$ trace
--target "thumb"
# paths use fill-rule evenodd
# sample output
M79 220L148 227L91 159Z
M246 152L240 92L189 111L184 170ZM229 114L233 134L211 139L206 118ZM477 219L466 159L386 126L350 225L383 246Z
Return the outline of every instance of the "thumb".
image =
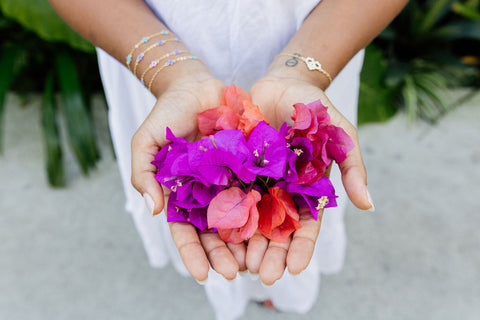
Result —
M359 145L358 136L355 128L352 126L344 129L354 142L355 146L348 154L346 159L339 164L339 168L341 172L343 185L352 203L358 208L363 210L374 211L375 209L373 202L367 187L367 173L363 161Z
M155 178L157 170L156 166L151 163L154 159L160 147L156 146L152 139L149 139L142 134L141 127L134 136L132 140L131 150L132 154L132 169L131 182L134 187L143 197L149 212L153 215L160 213L164 207L164 194L161 186Z

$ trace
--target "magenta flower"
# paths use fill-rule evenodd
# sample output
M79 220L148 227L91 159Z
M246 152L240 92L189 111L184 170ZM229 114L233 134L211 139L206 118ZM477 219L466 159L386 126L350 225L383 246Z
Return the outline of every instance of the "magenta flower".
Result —
M249 169L253 174L279 179L284 175L286 166L287 156L285 138L275 129L267 124L266 122L262 121L257 125L248 138L247 144L251 152L249 167Z
M322 177L322 178L310 185L305 185L294 183L289 183L281 182L276 185L284 189L291 194L294 201L298 207L305 208L309 208L314 219L317 220L319 211L325 208L337 206L335 191L333 185L328 177Z
M175 192L172 192L170 195L167 208L167 222L187 222L191 223L199 229L202 230L206 229L208 225L207 218L207 206L198 208L191 208L189 209L183 208L178 205Z

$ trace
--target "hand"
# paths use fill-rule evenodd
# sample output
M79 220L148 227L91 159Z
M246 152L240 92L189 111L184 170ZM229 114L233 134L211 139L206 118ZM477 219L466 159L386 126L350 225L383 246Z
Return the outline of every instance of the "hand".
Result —
M342 176L343 183L350 200L359 208L365 210L372 207L367 194L366 181L366 172L359 147L356 129L332 104L321 89L306 80L300 79L295 75L290 74L286 76L277 76L267 75L256 83L252 88L250 93L253 103L259 106L262 113L271 121L271 125L278 128L286 121L292 122L290 118L293 104L300 102L307 103L320 99L328 108L328 112L331 118L331 123L344 129L355 143L355 148L349 152L348 157L339 166ZM320 228L323 211L319 213L318 220L314 220L308 209L299 211L301 228L296 230L288 243L271 242L258 232L249 240L246 258L246 264L250 272L258 273L263 283L270 285L282 277L286 266L291 274L298 274L307 267L313 254L316 241Z
M207 73L206 76L197 76L194 80L189 76L176 81L163 92L149 115L137 131L132 140L132 184L147 200L149 196L153 201L153 206L150 202L152 214L160 213L168 199L169 189L163 190L154 177L157 169L151 162L158 150L169 142L165 139L167 126L178 136L185 137L188 141L200 140L201 134L197 128L197 114L203 110L221 105L225 85ZM172 236L182 259L187 269L193 277L200 281L207 280L210 263L213 268L227 279L234 279L239 270L245 270L245 259L246 249L245 245L235 245L227 244L221 240L217 233L199 232L192 224L181 222L173 222L169 224Z

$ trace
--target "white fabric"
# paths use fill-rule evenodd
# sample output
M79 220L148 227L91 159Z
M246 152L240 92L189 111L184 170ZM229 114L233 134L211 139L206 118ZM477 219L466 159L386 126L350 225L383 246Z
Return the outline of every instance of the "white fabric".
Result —
M148 0L147 2L162 21L181 38L188 48L202 59L217 77L227 84L235 83L247 91L253 83L263 75L274 56L280 52L300 26L307 15L319 1L272 0L268 1L249 0L221 1L210 0L198 1L172 1ZM154 105L155 99L126 68L103 51L98 49L99 65L109 107L109 122L127 201L126 208L131 214L143 242L150 264L154 267L163 267L170 261L183 276L188 274L173 243L164 215L150 216L141 197L130 184L130 144L132 136ZM266 288L260 285L259 280L253 281L248 277L239 277L230 284L212 270L205 290L216 313L217 319L235 319L241 316L249 300L270 298L279 310L303 313L308 311L316 301L320 282L320 273L337 273L343 265L346 241L343 214L347 197L342 187L338 170L333 170L332 178L339 196L338 207L326 210L314 256L308 268L300 276L292 276L286 271L282 279L273 286ZM360 72L364 53L360 52L341 72L327 91L328 96L334 104L351 122L355 123Z

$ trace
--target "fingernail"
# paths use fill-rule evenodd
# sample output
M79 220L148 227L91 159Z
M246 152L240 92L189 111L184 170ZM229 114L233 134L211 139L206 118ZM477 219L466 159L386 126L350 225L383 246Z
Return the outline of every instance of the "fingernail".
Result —
M236 277L232 279L226 279L229 283L233 283L236 279Z
M252 281L253 279L254 281L258 279L259 278L259 274L250 272L249 275Z
M268 288L273 286L273 284L270 285L266 284L262 281L261 280L261 285L266 288Z
M205 285L208 281L208 277L206 278L205 279L200 281L201 280L197 280L195 277L196 282L201 285Z
M143 196L146 206L151 215L153 215L154 211L154 208L155 204L152 198L148 193L144 193Z
M367 195L368 201L371 205L372 206L368 209L367 210L367 211L372 212L376 211L375 210L375 206L374 206L372 198L368 189L367 190Z
M245 271L240 271L238 272L241 277L245 277L248 273L248 270L243 270Z

